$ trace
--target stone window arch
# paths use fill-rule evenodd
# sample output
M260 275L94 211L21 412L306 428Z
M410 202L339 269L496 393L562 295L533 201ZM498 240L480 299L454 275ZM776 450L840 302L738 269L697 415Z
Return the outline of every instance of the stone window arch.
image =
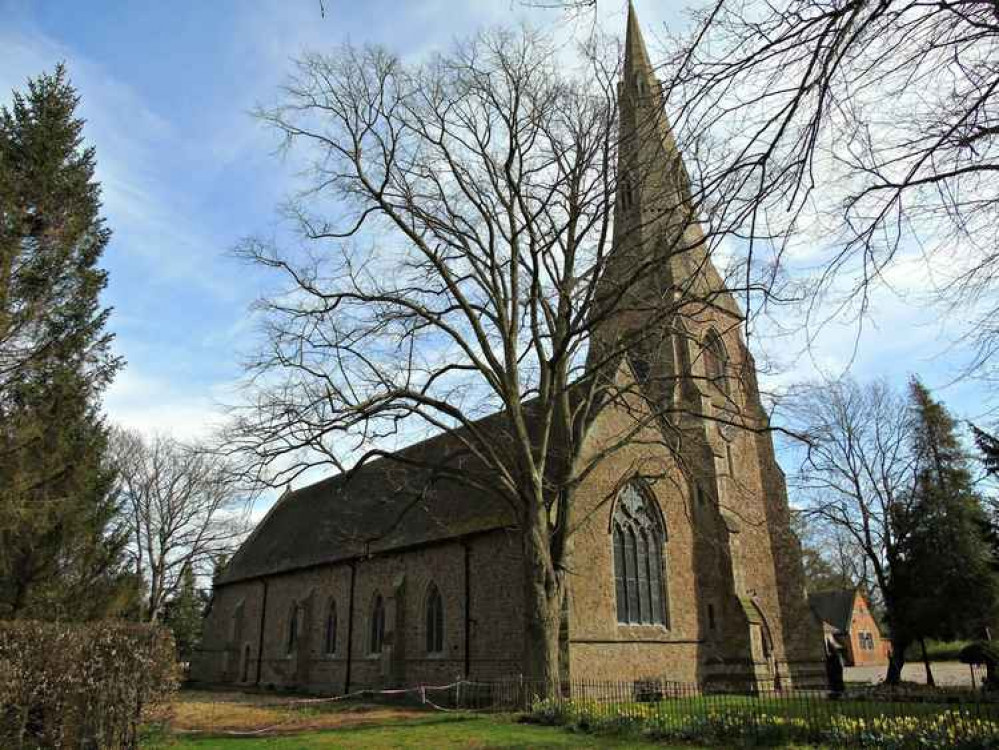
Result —
M301 607L297 602L293 602L290 609L288 621L286 644L286 653L289 655L293 654L297 648L299 640L301 624Z
M425 608L425 646L427 654L439 654L444 652L444 605L443 598L437 585L431 582L427 592Z
M233 612L230 629L230 641L233 645L237 645L242 641L245 621L245 599L241 599L235 607Z
M619 192L622 210L630 210L634 204L635 200L635 188L631 176L626 172L620 177Z
M251 656L251 649L248 643L244 647L242 658L241 681L245 683L249 682L249 675Z
M668 626L668 610L664 546L666 541L666 534L658 508L645 488L638 481L631 481L620 490L612 517L612 533L617 619L620 624L646 624Z
M636 72L634 79L635 89L639 97L646 95L645 75L641 72Z
M335 599L330 596L326 610L326 617L324 631L324 653L328 655L336 654L337 630L337 611Z
M704 338L702 355L704 363L705 376L708 382L727 394L729 390L727 374L728 364L728 356L720 336L712 328Z
M385 635L385 607L383 598L380 594L376 594L373 601L371 610L369 634L369 654L380 654L383 648Z

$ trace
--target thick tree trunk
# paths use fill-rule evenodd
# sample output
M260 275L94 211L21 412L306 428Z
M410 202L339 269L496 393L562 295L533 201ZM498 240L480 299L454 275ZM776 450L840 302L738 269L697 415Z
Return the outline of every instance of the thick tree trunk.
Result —
M560 630L564 584L561 572L553 565L546 518L536 518L532 528L525 531L524 542L525 608L524 678L530 683L530 689L534 694L549 697L558 695L560 690Z
M920 642L926 677L926 683L928 686L935 687L935 682L931 668L931 666L927 651L925 640L924 638L920 638Z
M909 640L897 640L893 637L892 646L892 650L885 681L890 685L898 685L901 681L901 675L903 667L905 663L905 651L909 645Z
M884 594L892 648L885 681L888 685L897 686L901 681L902 670L905 663L905 652L913 641L911 632L906 629L905 616L901 613L896 590L891 586L882 583L882 590Z

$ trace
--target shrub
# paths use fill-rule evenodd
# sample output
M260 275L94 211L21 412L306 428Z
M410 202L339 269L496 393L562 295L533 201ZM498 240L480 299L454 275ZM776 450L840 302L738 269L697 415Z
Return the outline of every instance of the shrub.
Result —
M7 750L65 749L70 750L137 748L139 720L144 709L165 705L177 686L174 643L168 631L159 627L113 623L73 624L22 621L0 623L0 746Z

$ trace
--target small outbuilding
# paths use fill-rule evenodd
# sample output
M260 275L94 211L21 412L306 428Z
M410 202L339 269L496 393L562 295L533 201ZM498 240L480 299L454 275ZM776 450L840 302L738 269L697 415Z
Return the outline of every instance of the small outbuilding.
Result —
M835 649L839 651L846 666L887 665L891 649L890 640L883 637L877 622L872 613L867 598L859 589L854 588L809 593L809 603L818 618L822 621L827 649Z

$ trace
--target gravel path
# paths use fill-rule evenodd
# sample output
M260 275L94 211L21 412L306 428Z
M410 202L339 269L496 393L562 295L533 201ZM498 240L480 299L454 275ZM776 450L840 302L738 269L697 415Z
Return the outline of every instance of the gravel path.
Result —
M971 674L968 666L959 662L935 662L930 664L937 685L944 686L971 686ZM847 682L854 682L877 683L883 681L887 670L887 666L860 666L844 668L844 677ZM922 683L926 682L925 670L922 662L916 663L907 663L903 668L902 676L904 681ZM981 676L976 676L976 684Z

